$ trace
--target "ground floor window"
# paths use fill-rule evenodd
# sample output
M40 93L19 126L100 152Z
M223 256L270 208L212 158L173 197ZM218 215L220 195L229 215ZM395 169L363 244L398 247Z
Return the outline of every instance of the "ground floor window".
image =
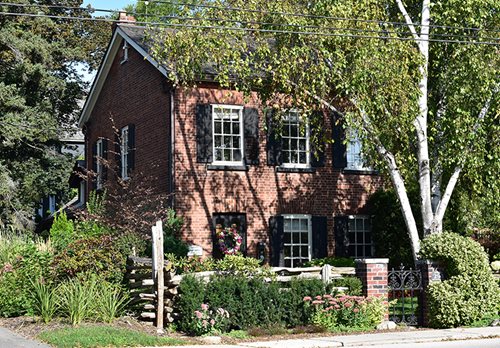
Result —
M312 232L311 215L283 215L283 230L284 234L283 238L284 266L287 267L299 267L306 262L311 260L312 248L312 240L311 236Z
M348 219L348 250L349 256L357 258L364 258L373 256L373 244L372 237L371 218L368 216L349 216Z
M215 229L217 225L221 225L222 228L231 227L235 225L239 235L242 237L242 243L240 248L240 252L245 256L247 252L246 248L247 236L247 231L246 214L242 213L215 213L212 218L213 232L213 251L212 256L215 258L221 258L224 256L221 251L218 245L218 241L215 237Z

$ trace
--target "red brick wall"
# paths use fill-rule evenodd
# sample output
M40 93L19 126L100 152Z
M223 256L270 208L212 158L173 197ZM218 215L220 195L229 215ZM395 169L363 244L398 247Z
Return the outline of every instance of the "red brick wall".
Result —
M129 60L121 65L122 55L120 49L113 63L91 115L90 120L85 126L87 168L92 170L92 145L101 137L109 139L109 152L108 157L114 167L115 151L115 133L112 126L111 119L112 117L117 130L129 124L135 124L135 138L136 142L135 159L135 167L132 177L140 175L155 181L158 193L169 193L169 171L168 167L170 142L170 96L169 91L164 91L163 85L165 78L153 65L144 60L143 56L133 49L129 47ZM109 181L114 178L113 174L108 172Z
M381 184L380 177L372 175L345 174L338 170L333 169L331 144L326 146L326 162L324 167L316 168L316 173L277 173L274 167L267 165L266 134L260 121L259 147L259 166L251 166L247 172L207 170L206 164L196 162L196 141L195 116L196 104L203 103L233 104L254 107L259 106L255 96L245 103L241 94L233 91L221 90L207 84L196 89L177 89L174 102L176 142L175 146L176 188L176 209L185 219L184 239L202 246L206 254L211 252L212 244L210 230L213 213L247 213L247 248L250 255L256 255L256 242L265 241L269 246L268 231L268 222L270 217L279 214L308 214L328 217L329 254L333 254L333 216L340 215L366 213L365 204L367 199ZM330 128L329 120L324 120Z

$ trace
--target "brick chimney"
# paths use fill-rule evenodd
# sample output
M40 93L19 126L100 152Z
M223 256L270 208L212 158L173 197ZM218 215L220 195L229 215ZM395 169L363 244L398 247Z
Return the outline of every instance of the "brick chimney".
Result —
M120 11L118 21L120 22L131 23L135 23L136 21L135 17L127 15L127 12L123 11Z

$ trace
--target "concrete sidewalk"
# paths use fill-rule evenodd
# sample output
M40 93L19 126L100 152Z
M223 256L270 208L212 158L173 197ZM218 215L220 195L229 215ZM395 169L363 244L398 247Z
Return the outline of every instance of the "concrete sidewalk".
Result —
M19 335L5 328L0 327L0 348L50 348L50 346L39 342L26 339Z
M434 330L414 330L416 331L373 333L340 336L320 337L301 339L297 339L266 341L242 342L236 345L212 345L180 346L174 348L207 348L211 347L232 348L250 347L251 348L299 348L344 347L364 347L388 345L408 345L412 344L449 341L454 341L475 340L483 338L500 338L500 327L486 327L484 328L465 328Z

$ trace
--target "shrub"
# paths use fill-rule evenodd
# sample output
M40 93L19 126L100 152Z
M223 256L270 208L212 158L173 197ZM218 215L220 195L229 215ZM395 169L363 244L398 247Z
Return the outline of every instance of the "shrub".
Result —
M193 327L192 320L193 313L200 308L202 303L204 303L205 289L205 284L201 281L190 275L186 275L182 280L179 286L179 295L176 301L177 310L180 315L180 318L178 322L178 328L182 331L189 333L191 332Z
M342 257L325 257L327 258L315 259L309 261L304 264L305 267L319 266L323 266L326 264L336 267L355 267L355 263L354 259L350 258Z
M303 298L306 305L313 307L313 313L311 317L311 323L324 328L330 331L345 331L355 329L371 328L376 324L380 323L387 308L387 303L378 298L367 298L360 296L356 296L338 295L334 297L328 294L313 297L307 296Z
M249 257L245 257L241 255L226 255L221 259L216 261L213 265L213 270L224 275L237 275L249 277L273 277L276 275L268 268L270 267L262 266L259 260L255 258Z
M122 283L126 259L115 245L112 237L106 235L99 237L93 237L81 239L69 244L67 248L56 256L53 263L56 274L58 278L72 278L77 276L84 277L89 274L97 275L103 279L113 283Z
M467 325L491 313L498 313L498 303L500 303L500 290L489 268L488 257L483 248L469 237L463 237L454 233L443 233L429 236L422 241L420 253L421 257L436 260L442 262L448 279L444 281L431 284L427 290L430 320L431 325L437 327L452 327L462 325Z
M59 306L59 299L57 293L58 288L56 288L47 283L42 280L38 280L31 283L32 287L33 304L34 314L39 315L42 319L45 324L49 323L53 318Z
M283 314L285 323L289 326L293 327L307 323L311 314L311 308L304 305L303 297L311 295L312 296L322 295L327 292L329 292L322 281L318 279L294 279L289 283L290 290L283 294L283 306L288 309Z
M1 235L0 241L0 316L8 317L26 315L24 314L32 315L34 311L34 301L29 284L39 279L50 279L50 266L52 259L52 255L49 248L45 247L40 248L41 244L26 236L9 236Z
M55 214L54 221L52 225L49 233L50 239L52 244L56 250L64 250L69 243L73 242L76 238L75 227L72 220L68 220L67 216L65 212L58 213L60 214Z
M362 283L360 279L356 277L352 276L347 276L347 277L332 279L332 283L331 281L332 286L337 287L347 287L348 289L346 292L347 295L358 296L362 294Z

